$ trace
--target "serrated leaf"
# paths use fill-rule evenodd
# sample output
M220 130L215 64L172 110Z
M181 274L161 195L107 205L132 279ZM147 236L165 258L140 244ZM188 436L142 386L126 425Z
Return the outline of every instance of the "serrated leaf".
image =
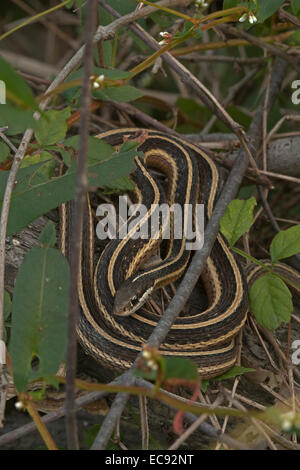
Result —
M272 262L274 263L282 259L284 259L294 255L300 252L300 225L296 225L286 230L283 230L276 234L271 243L270 247L270 251Z
M249 230L252 225L254 221L253 212L255 207L257 203L254 197L247 200L243 200L235 199L230 202L222 219L221 218L220 229L223 234L227 239L232 247L236 242L243 234Z
M284 2L286 0L257 0L258 7L257 18L259 22L263 22L264 21L275 13L281 6Z
M224 380L229 378L233 378L244 373L249 372L253 372L256 370L251 368L246 368L242 366L235 366L223 374L214 378L214 380L219 381Z
M291 312L293 311L292 296L289 290L283 281L276 276L270 273L268 273L261 277L254 282L250 289L250 304L251 310L259 324L270 330L274 330L283 322L289 322L291 317Z
M55 144L61 141L65 136L68 128L67 125L67 119L70 117L71 111L69 107L59 111L57 110L49 110L44 113L36 124L35 136L39 144L44 146L49 145Z
M107 87L100 90L93 90L93 94L96 98L109 101L123 102L127 102L136 100L145 94L133 86L127 85L121 85L123 86Z
M17 72L13 67L0 56L0 78L5 84L7 98L9 99L17 105L21 107L36 110L38 107L33 94L26 82Z
M67 331L67 321L69 286L69 267L67 261L58 250L51 248L34 247L26 255L17 275L14 293L12 315L12 325L10 349L14 379L16 387L19 392L26 390L28 381L47 375L55 374L65 355ZM39 358L39 367L37 372L32 370L31 363L34 356Z

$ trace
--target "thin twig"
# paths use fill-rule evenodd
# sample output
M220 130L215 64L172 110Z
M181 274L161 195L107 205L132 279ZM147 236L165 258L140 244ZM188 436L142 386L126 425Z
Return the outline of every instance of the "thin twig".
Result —
M74 214L72 228L70 252L70 279L69 302L68 331L67 356L66 367L66 422L67 440L69 450L75 450L79 448L77 429L75 398L76 394L75 389L76 368L77 356L77 343L76 326L79 315L78 282L80 267L80 251L86 193L87 191L87 177L86 172L87 160L89 125L89 109L91 100L90 89L91 80L90 79L93 61L93 34L95 27L96 0L89 0L87 6L86 35L86 44L83 65L83 85L81 99L79 150L77 162L77 171L74 204Z
M221 31L235 37L242 38L262 49L266 50L272 55L281 59L285 61L293 68L300 74L300 66L298 61L296 57L292 57L284 52L278 47L263 41L255 36L248 33L239 29L226 25L222 25L224 26L220 26Z

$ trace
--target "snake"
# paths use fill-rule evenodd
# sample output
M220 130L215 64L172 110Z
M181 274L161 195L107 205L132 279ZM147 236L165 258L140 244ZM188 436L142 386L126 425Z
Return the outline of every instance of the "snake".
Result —
M168 220L160 215L160 223L155 234L147 237L137 236L153 215L154 208L163 204L196 207L198 203L203 205L204 227L209 220L220 192L221 182L218 168L205 150L176 136L158 131L138 128L121 128L103 132L95 137L118 149L125 142L132 141L137 143L137 154L134 159L135 170L129 175L134 187L135 201L147 208L142 217L133 214L129 216L128 233L123 237L117 235L108 242L97 259L95 253L95 230L90 198L86 195L83 227L80 242L80 270L78 278L78 293L80 312L76 328L78 339L85 352L104 366L119 372L130 369L161 317L159 313L142 307L149 298L160 288L178 280L183 274L189 265L193 252L187 248L187 240L184 231L181 237L170 236L169 240L163 240L164 222L174 226L174 216L171 211ZM238 337L245 323L249 307L247 280L242 267L223 235L219 232L201 275L201 282L207 294L207 305L199 311L178 316L159 348L159 353L166 357L183 357L191 360L196 364L200 378L208 378L218 376L234 366L238 353ZM60 212L60 248L65 257L70 258L71 227L74 220L74 201L62 204ZM163 255L152 266L146 264L160 248ZM196 212L193 208L193 222L196 226Z

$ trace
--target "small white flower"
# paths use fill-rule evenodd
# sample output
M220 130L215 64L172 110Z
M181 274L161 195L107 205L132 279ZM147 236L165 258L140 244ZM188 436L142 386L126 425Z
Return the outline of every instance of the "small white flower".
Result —
M142 351L142 356L145 360L146 358L146 360L151 358L151 353L147 350L146 349Z
M148 368L154 371L158 369L158 365L157 364L154 360L150 359L151 360L148 360L146 364Z
M24 406L23 402L19 401L18 400L15 404L15 408L19 411L23 409L24 407Z
M205 2L205 0L195 0L195 4L197 8L204 8L208 6L208 4L209 3Z
M252 25L253 24L257 22L257 19L253 13L254 12L250 12L249 15L249 21Z
M292 411L282 414L281 419L282 419L281 426L284 431L289 431L295 425L295 421L297 421L297 417L295 412L293 411Z
M248 20L250 24L253 24L257 22L257 18L256 17L252 11L245 13L240 17L239 22L246 22L244 21Z
M160 41L159 40L159 45L162 46L168 44L169 42L172 38L172 34L167 31L162 31L164 32L160 32L159 35L164 39Z
M239 22L241 22L241 23L246 21L248 17L248 15L249 14L245 13L239 18Z
M95 79L94 80L93 84L93 88L99 88L102 83L104 82L105 76L102 74L100 75Z

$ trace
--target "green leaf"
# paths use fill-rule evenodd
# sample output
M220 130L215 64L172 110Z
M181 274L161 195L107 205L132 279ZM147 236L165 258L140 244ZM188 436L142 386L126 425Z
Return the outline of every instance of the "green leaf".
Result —
M298 15L300 12L300 0L291 0L291 4L292 10L295 15Z
M67 120L70 116L72 110L68 107L64 109L59 111L55 110L47 110L36 124L35 136L40 145L48 145L55 144L60 141L65 137L67 130Z
M126 102L133 101L143 96L145 94L133 86L127 85L121 85L123 86L110 87L106 87L100 90L93 90L93 94L96 98L104 100L120 102Z
M10 149L8 145L5 142L1 141L0 142L0 162L2 162L6 161L10 153Z
M42 247L45 246L50 247L54 247L54 246L56 242L56 231L54 223L51 221L49 221L43 230L39 237L39 241Z
M8 129L4 132L8 135L14 135L23 133L27 128L34 128L36 124L32 111L30 111L18 108L9 103L5 104L0 104L0 127L8 126Z
M31 184L31 180L38 170L43 164L43 162L38 163L25 168L22 168L19 170L12 197L13 198L26 190ZM2 202L9 172L10 171L2 171L0 174L0 203Z
M29 183L33 186L44 182L50 179L54 172L56 166L56 162L53 156L48 151L43 150L42 152L34 155L25 156L21 165L21 168L29 167L38 163L43 163L36 171L32 176Z
M165 384L166 381L170 385L187 384L187 382L199 382L199 377L198 372L196 364L192 361L188 359L180 357L167 357L161 356L161 370L163 371L163 375L162 379ZM145 378L146 380L155 381L159 375L157 370L144 371L143 369L137 369L134 373L136 376Z
M30 185L30 178L27 182L28 175L32 175L32 167L21 169L29 171L26 179L26 174L25 174L13 193L9 215L7 233L8 236L18 232L38 217L57 207L64 202L71 200L74 196L76 176L76 169L74 165L67 173L62 176L51 179L35 186ZM104 151L101 155L101 160L93 163L89 165L87 170L88 184L90 188L107 185L111 181L113 181L132 172L135 168L134 159L137 153L135 148L125 152L119 152L111 156L114 148L103 146ZM2 204L3 193L8 172L1 172L6 174L4 175L0 173L0 201Z
M8 99L18 105L19 107L32 109L34 110L38 108L38 107L33 94L31 90L25 81L16 71L13 67L0 56L0 79L4 82L6 90L6 94Z
M296 225L286 230L283 230L276 234L271 243L270 247L270 251L272 262L274 263L281 259L284 259L294 255L300 252L300 225Z
M7 342L7 333L6 328L11 326L11 324L7 321L11 313L12 309L12 303L10 295L7 291L4 291L4 320L3 339L6 344Z
M246 232L247 232L252 225L254 221L253 212L255 207L257 203L254 197L247 200L243 200L235 199L230 202L222 219L221 220L220 227L221 231L226 238L229 242L232 247L240 237Z
M201 391L204 393L206 393L207 389L209 385L209 380L207 379L203 379L202 382L201 387Z
M197 368L196 364L192 361L188 359L180 357L164 357L164 380L179 379L185 381L198 381L199 377Z
M135 187L133 182L129 179L130 178L125 176L120 178L119 178L106 185L105 186L105 194L112 194L121 192L134 191Z
M283 281L276 276L270 273L268 273L261 277L254 282L250 290L250 304L251 310L259 324L270 330L274 330L283 322L289 322L291 317L291 312L293 311L292 296L289 290Z
M12 303L10 295L7 291L4 291L4 320L7 320L12 310Z
M223 3L223 10L232 8L237 6L241 4L240 0L224 0Z
M242 366L235 366L223 374L219 376L214 378L214 380L219 381L224 380L229 378L233 378L244 373L249 372L253 372L256 370L251 368L246 368Z
M45 375L55 374L64 358L66 346L69 285L69 267L66 260L59 251L53 248L34 247L27 253L18 273L14 292L12 318L12 328L10 346L14 379L17 390L21 392L25 390L29 381ZM34 357L39 357L39 366L37 371L32 370L31 362Z
M114 148L102 140L96 137L88 136L88 166L98 162L105 160L114 152ZM79 153L79 136L77 135L64 140L64 147L70 147L74 148ZM65 163L69 166L71 165L71 159L69 158L67 162L64 158Z
M263 22L277 11L284 2L286 0L257 0L258 5L258 9L257 18L259 22Z

